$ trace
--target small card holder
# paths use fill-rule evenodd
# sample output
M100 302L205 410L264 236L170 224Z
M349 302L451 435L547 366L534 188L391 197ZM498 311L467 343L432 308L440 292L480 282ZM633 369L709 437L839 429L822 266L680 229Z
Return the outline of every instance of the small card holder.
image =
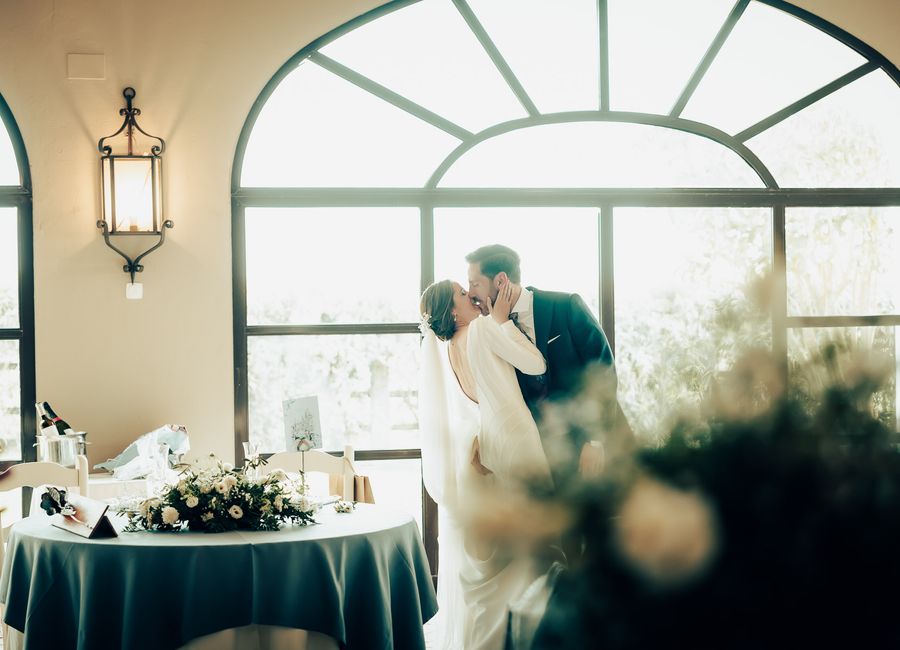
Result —
M117 532L107 517L108 504L89 498L76 495L67 496L67 503L75 509L75 515L54 514L51 518L52 525L86 538L117 537Z

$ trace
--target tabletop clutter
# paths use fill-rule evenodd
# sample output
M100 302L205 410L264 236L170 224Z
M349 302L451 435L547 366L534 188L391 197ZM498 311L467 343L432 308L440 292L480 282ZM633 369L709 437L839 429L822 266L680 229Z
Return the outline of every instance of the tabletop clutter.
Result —
M182 425L166 424L139 437L114 458L94 465L94 469L104 470L112 473L114 478L124 481L166 473L169 468L180 463L182 457L190 448L186 427Z

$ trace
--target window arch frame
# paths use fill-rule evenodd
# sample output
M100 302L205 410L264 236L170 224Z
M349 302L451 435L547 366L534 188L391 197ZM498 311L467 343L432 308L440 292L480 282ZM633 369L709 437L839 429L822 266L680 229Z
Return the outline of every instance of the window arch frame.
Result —
M34 318L33 207L32 182L26 147L13 112L4 97L0 94L0 121L8 133L16 159L20 182L18 185L0 185L0 207L15 207L17 212L18 298L19 327L0 329L0 340L15 340L19 342L20 430L21 459L0 461L0 472L17 463L36 460L36 412L34 406L36 399L36 383Z
M869 207L900 206L900 188L782 188L763 162L744 142L871 71L882 70L900 87L900 70L876 50L830 22L782 0L738 0L689 78L668 115L610 110L607 0L597 0L599 40L599 89L598 110L540 114L465 0L452 0L529 116L471 133L318 52L321 48L360 26L408 6L420 0L395 0L354 18L303 47L276 72L262 90L250 110L239 137L234 158L231 183L232 215L235 405L235 456L243 457L242 442L249 440L247 346L248 336L339 334L417 334L417 323L248 326L246 304L245 209L263 207L410 207L420 209L421 291L434 280L434 209L448 207L592 207L598 210L600 311L601 323L615 351L615 299L613 210L622 207L766 208L771 210L773 271L779 279L786 276L785 222L788 207ZM245 150L262 108L285 77L307 59L443 130L457 136L462 141L435 170L423 187L242 187L241 179ZM740 155L762 180L764 188L449 188L437 186L446 171L465 153L480 142L518 128L566 121L601 121L644 124L680 130L715 141ZM685 106L751 1L779 9L842 42L867 60L864 64L733 136L712 126L680 117ZM781 283L772 316L772 346L777 357L786 361L788 332L796 328L886 325L900 328L900 313L887 316L788 316L786 283ZM434 558L433 536L437 515L423 488L423 519L429 556ZM418 449L361 451L358 458L376 460L421 457Z

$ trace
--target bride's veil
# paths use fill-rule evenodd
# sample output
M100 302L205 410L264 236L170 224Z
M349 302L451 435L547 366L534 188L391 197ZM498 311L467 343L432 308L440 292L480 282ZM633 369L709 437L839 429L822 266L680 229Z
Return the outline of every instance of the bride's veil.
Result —
M457 467L456 448L453 438L453 422L458 418L451 407L451 397L449 381L449 363L446 359L446 344L439 340L430 328L425 331L421 347L418 402L419 406L419 428L421 437L423 482L430 496L440 505L452 509L456 506L458 492L456 482Z
M463 648L466 607L459 578L465 559L461 529L455 515L463 504L465 489L460 482L466 474L467 451L478 431L479 422L477 406L465 397L458 385L449 363L446 343L439 341L431 328L424 328L424 336L421 347L421 359L419 375L419 428L421 437L423 482L429 494L439 505L439 560L438 599L440 610L436 621L434 638L439 639L440 648Z

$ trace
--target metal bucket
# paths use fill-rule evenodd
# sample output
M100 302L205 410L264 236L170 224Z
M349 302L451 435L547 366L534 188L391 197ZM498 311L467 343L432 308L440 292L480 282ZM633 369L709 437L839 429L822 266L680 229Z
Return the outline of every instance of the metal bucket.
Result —
M54 462L67 467L75 467L75 456L80 455L86 455L86 449L85 432L76 432L78 433L49 437L37 434L37 455L38 461L49 462Z

